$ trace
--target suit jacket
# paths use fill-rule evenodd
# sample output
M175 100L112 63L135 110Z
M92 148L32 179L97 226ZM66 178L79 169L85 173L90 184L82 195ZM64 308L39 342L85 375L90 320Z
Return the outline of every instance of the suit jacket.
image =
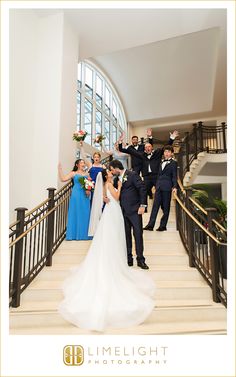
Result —
M122 186L120 196L120 203L122 210L124 214L130 215L137 212L141 204L147 204L146 193L146 189L144 183L141 179L137 173L129 170L125 170L122 182ZM117 177L115 180L114 184L115 188L117 186L117 182L119 178Z
M122 148L122 144L119 144L119 149L120 151L131 155L134 156L141 161L142 166L141 170L142 174L143 177L148 175L149 173L149 166L150 166L152 174L158 174L161 160L163 153L163 148L157 149L153 151L151 157L149 158L146 152L137 152L133 147L132 149L130 145L127 149ZM173 139L169 139L168 145L172 145L174 141Z
M162 168L160 164L159 170L156 187L157 191L159 189L162 191L171 191L173 187L174 188L177 188L177 163L176 161L172 159L169 163L168 162L162 171Z
M142 167L142 160L138 157L131 153L127 152L127 151L127 150L131 151L135 150L134 151L139 153L143 153L144 151L145 144L144 143L140 143L142 144L139 144L137 149L132 145L128 146L128 148L124 150L126 151L125 153L127 153L131 155L131 165L132 169L138 168L141 169ZM153 145L153 141L152 138L148 138L148 142Z

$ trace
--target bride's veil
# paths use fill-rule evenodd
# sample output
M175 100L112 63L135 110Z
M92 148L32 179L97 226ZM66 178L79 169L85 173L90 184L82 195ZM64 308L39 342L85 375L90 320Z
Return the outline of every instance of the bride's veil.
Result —
M102 215L103 199L103 181L102 174L100 171L97 176L96 181L93 198L90 216L89 228L88 233L89 236L94 236L95 232L101 216Z

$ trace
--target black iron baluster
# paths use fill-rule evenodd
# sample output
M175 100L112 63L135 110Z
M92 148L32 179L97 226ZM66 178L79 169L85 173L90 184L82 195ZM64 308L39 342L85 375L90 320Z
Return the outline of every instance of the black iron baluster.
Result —
M52 253L54 230L54 211L51 211L53 212L49 214L47 222L47 253L46 266L51 266L52 264ZM54 191L57 189L53 188L48 188L48 196L49 200L48 205L48 210L50 211L54 206Z
M210 256L211 269L212 281L212 289L213 301L216 302L220 302L220 297L219 299L220 294L219 289L219 265L217 255L217 246L215 241L210 237L209 236ZM217 211L215 208L206 208L207 212L208 230L212 233L213 226L212 221L215 217L215 215Z
M12 299L12 306L17 308L20 304L21 284L22 263L23 241L23 237L22 239L18 241L15 245L15 253L14 268L13 287L14 293ZM16 226L16 238L18 238L24 231L24 224L25 212L27 208L22 207L14 209L17 211L17 220L20 220L19 221Z

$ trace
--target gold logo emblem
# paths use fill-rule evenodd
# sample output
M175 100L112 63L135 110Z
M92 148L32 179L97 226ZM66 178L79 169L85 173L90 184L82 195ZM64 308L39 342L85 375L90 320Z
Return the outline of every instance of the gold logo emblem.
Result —
M83 364L84 360L84 350L82 346L78 345L68 345L64 347L63 352L63 360L65 365L70 366L78 366Z

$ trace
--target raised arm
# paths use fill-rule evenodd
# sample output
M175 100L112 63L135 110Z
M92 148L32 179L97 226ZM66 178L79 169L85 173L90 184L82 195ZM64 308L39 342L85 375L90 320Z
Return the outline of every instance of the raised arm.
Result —
M142 153L139 152L135 149L129 146L128 148L123 148L122 144L124 136L123 134L119 139L118 141L119 149L120 152L125 153L131 155L132 155L141 159L143 159L143 157Z
M58 167L58 171L59 177L62 182L64 182L68 181L74 177L75 173L76 172L71 171L69 174L65 175L63 174L61 162L60 164L59 162Z
M85 153L83 145L83 141L80 141L79 145L80 144L81 159L82 158L85 162L85 163L89 170L92 166L92 162L86 157L86 153Z
M111 150L107 150L105 146L103 144L102 146L102 151L108 155L109 156L113 155L113 151Z

